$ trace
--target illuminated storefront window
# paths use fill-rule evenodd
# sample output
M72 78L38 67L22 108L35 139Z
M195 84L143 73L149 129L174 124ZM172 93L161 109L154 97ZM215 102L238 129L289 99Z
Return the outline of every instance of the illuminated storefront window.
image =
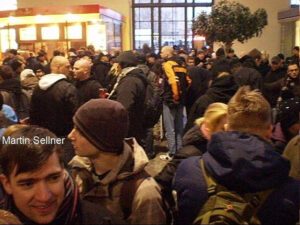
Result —
M108 8L102 7L97 4L90 4L88 5L81 5L54 7L18 8L13 13L7 8L1 12L0 20L1 42L1 52L5 52L7 48L18 48L21 50L38 52L43 46L50 55L56 50L66 52L71 48L79 49L88 45L93 44L96 50L108 51L114 48L122 49L122 22L125 18L120 14ZM12 3L17 1L10 0L6 2ZM0 0L1 4L7 1Z
M65 32L65 38L68 39L82 39L82 26L81 24L78 24L74 25L66 25L67 27L67 32Z
M95 48L100 50L105 51L107 50L106 39L106 28L105 24L101 23L96 23L87 26L87 45L94 45Z
M20 27L19 32L20 40L23 41L27 41L36 40L36 27L32 26L29 27L21 28Z
M58 40L59 38L59 33L60 35L59 28L60 27L53 25L55 26L52 26L42 27L41 30L42 39L45 40Z
M1 29L0 34L1 46L2 52L5 52L5 50L13 48L13 49L17 49L18 47L18 45L16 41L16 30L14 29L9 29L9 31L8 33L8 29Z

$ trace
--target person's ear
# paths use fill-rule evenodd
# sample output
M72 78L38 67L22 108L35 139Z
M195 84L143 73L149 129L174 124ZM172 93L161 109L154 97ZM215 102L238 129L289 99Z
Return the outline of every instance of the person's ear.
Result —
M265 138L270 139L271 139L272 136L273 126L274 125L270 124L268 129L267 129L265 134Z
M8 177L3 174L0 174L0 181L4 189L7 194L12 194L12 190L10 181Z

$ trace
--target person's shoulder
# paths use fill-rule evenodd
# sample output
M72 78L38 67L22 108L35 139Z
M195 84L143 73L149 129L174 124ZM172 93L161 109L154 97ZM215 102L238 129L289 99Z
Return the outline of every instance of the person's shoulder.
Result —
M196 166L197 168L200 164L199 163L199 159L200 161L201 156L193 156L195 157L190 157L186 159L182 160L183 161L179 164L178 171L179 169L182 170L187 170L185 169L189 170L191 168Z
M154 179L155 178L149 177L145 179L144 180L138 188L136 193L138 198L141 200L141 199L148 200L148 201L152 199L161 199L161 189L160 187Z
M100 87L98 88L102 87L100 83L96 80L93 78L89 78L87 81L87 85L90 85L94 87Z
M182 161L178 166L175 176L174 185L175 187L179 187L192 184L197 180L198 180L199 176L201 176L200 159L202 157L198 156L193 156L195 157L190 157L186 159L182 160Z
M70 91L76 92L76 88L73 83L69 81L69 80L65 78L66 79L62 79L58 81L58 82L53 85L55 87L62 90L66 91L65 93L69 92Z

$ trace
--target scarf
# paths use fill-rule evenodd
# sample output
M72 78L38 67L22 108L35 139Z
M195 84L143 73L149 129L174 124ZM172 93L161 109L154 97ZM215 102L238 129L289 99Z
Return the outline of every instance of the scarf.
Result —
M79 198L78 189L75 183L72 179L67 171L65 171L65 181L64 179L65 194L64 199L59 209L56 218L50 223L53 224L63 224L67 225L70 224L74 224L78 216L79 202ZM3 196L0 202L0 208L11 212L19 218L21 222L25 225L32 225L36 224L36 223L32 221L20 212L16 207L11 196L3 192Z
M106 98L111 99L112 96L115 92L119 84L119 83L121 80L123 78L130 72L133 70L139 68L137 67L126 67L128 68L124 68L119 76L118 75L117 81L114 86L112 91L110 93L108 97Z

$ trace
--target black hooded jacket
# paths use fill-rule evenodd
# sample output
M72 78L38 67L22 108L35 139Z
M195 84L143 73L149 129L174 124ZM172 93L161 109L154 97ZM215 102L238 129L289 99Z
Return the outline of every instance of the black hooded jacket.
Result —
M155 180L159 183L162 188L162 190L166 196L170 196L171 195L172 187L172 181L175 174L177 168L181 161L189 157L196 156L200 156L207 151L207 139L205 139L198 125L196 125L193 127L184 135L183 140L183 148L177 151L173 158L163 169L155 178Z
M202 68L198 67L189 67L188 69L188 73L192 81L190 86L187 91L186 102L186 106L188 114L190 110L195 101L206 92L209 86L209 82L212 78L212 76L211 72Z
M135 137L140 144L141 139L145 137L145 130L143 126L144 104L146 92L147 79L145 75L139 68L137 68L130 71L125 77L121 78L118 85L113 93L110 98L111 100L115 100L119 102L128 110L129 118L129 126L128 137Z
M21 84L19 80L14 78L10 79L8 79L3 81L0 85L0 90L4 90L8 92L11 92L15 94L21 94L22 90L21 92Z
M237 91L238 87L233 76L231 75L225 75L215 79L212 83L210 88L208 89L206 93L197 99L197 100L192 107L190 112L188 116L188 120L184 131L185 134L194 124L194 121L198 118L203 116L205 111L210 104L217 102L219 102L227 104L230 99L235 93Z

